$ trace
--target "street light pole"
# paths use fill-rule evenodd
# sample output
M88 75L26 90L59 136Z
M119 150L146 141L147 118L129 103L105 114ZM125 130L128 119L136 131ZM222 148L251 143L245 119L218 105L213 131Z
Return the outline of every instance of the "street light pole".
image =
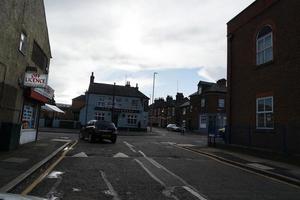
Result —
M152 98L152 108L151 113L152 111L150 119L150 132L152 132L153 120L153 111L154 97L155 82L155 75L159 74L156 72L154 72L153 75L153 83Z

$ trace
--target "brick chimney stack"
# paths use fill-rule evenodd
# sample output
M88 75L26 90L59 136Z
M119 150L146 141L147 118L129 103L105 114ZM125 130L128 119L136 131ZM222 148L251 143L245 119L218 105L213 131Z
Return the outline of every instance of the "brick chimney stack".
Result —
M227 82L226 79L225 80L224 78L219 80L218 79L217 84L222 87L226 87Z
M94 78L95 80L94 73L93 71L90 77L90 83L94 83Z

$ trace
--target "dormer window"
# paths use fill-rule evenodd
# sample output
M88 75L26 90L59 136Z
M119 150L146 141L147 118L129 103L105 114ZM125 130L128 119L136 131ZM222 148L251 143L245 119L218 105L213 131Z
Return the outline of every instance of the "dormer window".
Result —
M201 94L202 92L202 87L200 87L202 86L198 87L198 94Z
M270 26L264 26L259 32L257 36L256 43L256 64L259 65L269 62L273 60L273 35L272 30Z

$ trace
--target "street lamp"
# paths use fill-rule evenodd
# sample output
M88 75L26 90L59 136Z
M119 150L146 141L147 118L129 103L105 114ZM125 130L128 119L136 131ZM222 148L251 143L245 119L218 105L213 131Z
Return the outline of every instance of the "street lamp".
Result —
M155 76L159 73L155 72L153 74L153 83L152 98L152 111L153 111L154 97L155 82ZM152 117L153 113L151 113L150 122L150 132L152 132L152 128L153 120L152 122L153 115Z

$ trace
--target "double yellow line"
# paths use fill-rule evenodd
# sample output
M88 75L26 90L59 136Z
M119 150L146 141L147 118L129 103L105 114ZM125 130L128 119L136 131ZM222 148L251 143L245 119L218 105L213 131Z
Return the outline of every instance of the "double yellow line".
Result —
M49 168L45 171L36 179L24 190L22 191L21 195L26 195L30 193L46 176L55 168L57 164L61 162L61 161L66 155L78 142L77 140L69 147L65 147L67 148L55 162L51 164Z

